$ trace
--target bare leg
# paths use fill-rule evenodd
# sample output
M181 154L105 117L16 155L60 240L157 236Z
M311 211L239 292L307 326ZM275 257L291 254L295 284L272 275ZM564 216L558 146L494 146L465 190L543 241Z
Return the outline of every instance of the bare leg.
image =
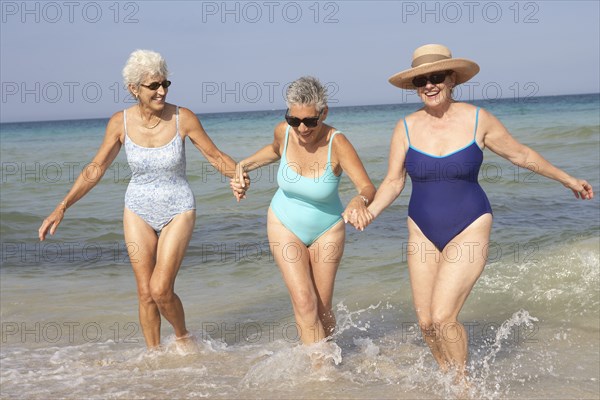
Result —
M482 272L486 262L492 218L489 213L478 219L460 234L440 253L423 234L415 223L409 219L409 236L408 259L414 303L424 337L441 369L446 372L450 367L457 372L457 380L464 380L468 351L468 337L463 325L458 322L458 315L472 288Z
M132 266L136 279L139 303L139 317L146 343L148 348L157 348L160 344L161 313L174 326L176 337L184 337L187 333L182 303L174 292L174 286L175 278L190 240L195 220L195 211L191 210L175 217L162 231L159 239L153 229L141 218L125 207L124 216L124 227L125 237Z
M189 243L195 222L195 211L191 210L176 216L168 225L164 227L158 240L157 257L156 265L150 281L150 292L160 311L161 315L165 317L174 328L176 337L181 338L188 334L185 323L185 318L182 303L174 291L175 280Z
M316 242L311 245L309 249L311 260L311 270L313 283L317 297L318 314L324 329L325 337L329 337L334 333L336 325L336 320L332 308L332 301L336 274L343 254L345 241L345 225L341 220L320 237Z
M433 325L433 321L431 315L431 302L432 298L438 271L438 265L441 259L441 255L437 250L434 245L420 230L416 224L409 218L408 220L409 236L409 242L407 245L407 257L414 305L422 335L424 340L429 347L434 358L443 371L447 370L446 360L442 350Z
M491 214L486 214L478 219L457 236L453 240L444 250L445 256L440 264L432 300L432 318L436 333L447 362L457 373L457 381L463 381L466 374L465 370L468 357L468 340L467 333L463 325L456 319L473 287L483 270L486 263L492 219Z
M150 290L150 282L156 261L156 250L158 241L158 237L152 228L141 218L131 211L125 208L124 215L124 235L131 264L136 280L139 308L139 317L142 330L146 344L148 348L157 348L160 344L160 333L161 319L158 307L151 295Z
M312 344L325 338L325 332L318 313L318 300L313 281L311 271L309 249L279 221L271 209L269 209L267 227L271 251L282 275L289 292L301 341L305 344Z

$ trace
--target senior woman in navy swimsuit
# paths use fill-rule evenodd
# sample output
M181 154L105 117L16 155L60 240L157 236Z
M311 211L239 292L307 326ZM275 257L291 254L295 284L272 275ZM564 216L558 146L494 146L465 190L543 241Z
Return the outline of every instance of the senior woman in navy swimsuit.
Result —
M478 65L470 60L453 58L449 49L441 45L427 45L417 48L413 55L412 68L396 74L389 79L390 83L404 89L415 89L425 106L397 123L392 139L387 174L369 208L371 218L375 218L399 196L405 186L406 172L411 177L413 188L408 211L409 242L407 247L408 265L415 309L423 336L441 369L456 373L456 382L465 382L468 347L467 332L457 319L460 311L485 265L492 221L492 212L489 201L477 181L485 147L515 164L557 181L573 191L576 198L593 199L593 192L590 183L571 176L554 166L533 150L515 140L499 120L487 111L465 103L455 102L452 98L452 88L469 80L479 71ZM445 251L471 255L467 257L444 257Z
M125 110L115 113L108 122L104 140L93 160L77 179L69 192L39 228L39 239L44 240L48 232L53 235L61 222L67 209L86 194L97 184L124 145L132 175L125 197L125 206L123 218L124 235L136 281L139 304L139 318L147 347L151 350L160 346L161 315L173 326L179 347L185 351L194 350L194 341L190 339L186 326L183 305L174 290L175 280L193 231L196 217L194 196L186 178L185 163L185 139L189 138L196 148L224 175L233 176L235 169L235 161L217 148L204 130L199 120L190 110L167 103L166 98L170 84L166 62L158 52L138 50L131 54L123 71L124 81L137 103ZM241 191L235 195L239 198L244 195Z

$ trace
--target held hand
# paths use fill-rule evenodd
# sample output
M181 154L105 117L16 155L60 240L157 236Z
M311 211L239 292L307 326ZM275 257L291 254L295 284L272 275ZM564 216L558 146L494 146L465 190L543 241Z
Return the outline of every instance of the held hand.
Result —
M232 189L233 193L239 203L240 199L244 199L246 191L250 188L250 180L248 174L244 172L242 166L238 163L236 166L236 172L234 178L232 178L230 182L230 186Z
M38 230L38 234L40 241L44 241L48 232L53 236L55 232L62 220L66 209L61 203L44 221Z
M564 185L568 188L572 190L576 198L591 200L594 196L592 187L587 181L574 178L572 179L574 180Z
M359 226L358 217L358 213L356 209L346 208L346 210L342 213L342 217L345 223L347 224L349 223L358 230L361 230L361 227Z
M236 182L240 183L240 187L244 189L246 185L246 181L241 177L247 178L248 176L244 169L243 165L240 163L236 163L235 175L233 179Z
M246 196L245 194L248 187L248 182L246 182L246 187L242 187L242 185L240 182L236 182L235 179L231 179L230 182L230 186L232 190L233 194L238 202L247 197Z
M374 217L361 199L354 198L348 205L342 216L345 222L345 223L349 223L355 227L358 230L362 231L373 221Z

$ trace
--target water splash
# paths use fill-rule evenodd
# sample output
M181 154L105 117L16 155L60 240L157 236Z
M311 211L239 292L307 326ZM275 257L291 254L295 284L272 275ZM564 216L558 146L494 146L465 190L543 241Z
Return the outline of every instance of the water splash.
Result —
M310 382L334 380L337 373L334 367L342 363L342 350L336 343L322 341L309 346L300 344L293 347L283 347L287 343L277 343L278 349L267 352L263 350L257 354L258 361L250 368L241 381L241 388L266 387L273 389L283 389L305 384Z
M510 389L510 385L506 381L501 375L496 374L493 380L489 378L494 374L494 366L497 357L503 347L503 341L513 336L513 330L520 326L532 327L534 323L539 321L538 318L531 316L527 310L522 309L516 312L499 327L491 344L486 355L479 361L472 362L469 369L472 374L471 380L476 386L474 390L479 398L485 398L494 399L502 396L506 396Z
M350 311L348 307L342 302L337 304L338 318L336 331L333 336L335 338L341 336L347 329L355 328L366 333L371 326L370 321L363 322L361 319L355 322L355 318L366 312L378 309L382 303L381 301L374 305L370 305L366 308L354 311Z

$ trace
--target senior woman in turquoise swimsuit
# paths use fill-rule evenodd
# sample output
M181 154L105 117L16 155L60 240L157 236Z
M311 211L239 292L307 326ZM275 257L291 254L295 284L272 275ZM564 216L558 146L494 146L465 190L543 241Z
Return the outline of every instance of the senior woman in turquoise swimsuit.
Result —
M425 106L401 120L396 126L392 139L387 174L369 208L368 224L396 199L403 190L407 172L411 178L413 187L408 212L408 265L416 314L424 337L441 369L456 371L457 381L464 382L467 357L467 332L457 319L460 311L485 265L492 221L492 212L489 201L477 181L485 147L515 164L557 181L573 191L576 198L593 199L593 190L588 182L573 177L554 166L532 149L516 141L499 121L487 111L468 104L456 102L452 99L452 88L467 81L479 72L479 66L471 60L453 58L449 49L441 45L426 45L414 50L412 68L390 77L390 83L404 89L415 89ZM446 251L470 256L456 257L443 257ZM364 220L356 221L359 226L364 227Z
M334 128L324 123L328 113L326 91L319 81L311 77L301 77L289 86L286 97L288 108L285 119L275 127L273 142L239 163L236 178L240 178L243 173L280 160L277 178L279 188L272 200L267 217L267 230L272 253L289 291L301 341L305 344L318 342L333 334L335 327L335 318L332 309L332 301L335 277L343 253L345 238L345 225L342 219L346 219L352 214L357 222L356 226L361 229L360 221L368 215L367 206L375 195L375 190L354 148L345 136ZM338 194L338 186L343 170L347 173L358 193L344 210ZM233 181L232 186L236 191L241 187Z
M174 291L175 280L193 231L196 217L194 196L186 178L185 139L189 138L194 145L222 174L233 177L236 163L217 148L204 130L199 120L190 110L167 103L166 98L170 84L166 62L159 53L145 50L137 50L131 54L123 70L124 81L137 103L125 110L115 113L108 122L103 143L89 166L82 172L67 195L39 228L39 239L44 240L48 232L53 235L64 217L66 210L91 190L99 181L124 145L132 175L126 192L123 220L125 239L136 281L139 304L139 316L147 347L153 349L160 345L161 314L173 326L178 344L185 350L193 350L194 342L189 339L182 302Z

